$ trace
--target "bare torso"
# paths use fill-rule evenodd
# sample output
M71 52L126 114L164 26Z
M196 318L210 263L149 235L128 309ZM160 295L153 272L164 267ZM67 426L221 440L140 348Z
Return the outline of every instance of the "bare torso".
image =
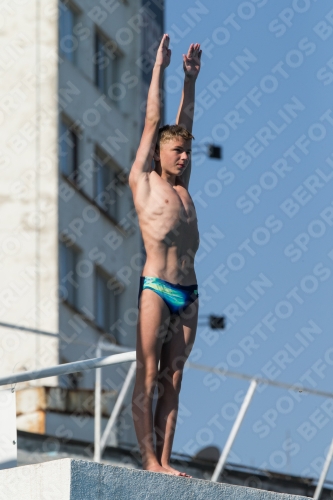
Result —
M168 182L162 179L156 172L154 171L142 175L133 194L135 207L138 214L139 223L147 255L147 259L142 272L142 276L154 276L175 284L190 285L197 283L194 267L194 258L199 245L199 233L196 213L193 201L184 185L179 181L176 186L171 186Z

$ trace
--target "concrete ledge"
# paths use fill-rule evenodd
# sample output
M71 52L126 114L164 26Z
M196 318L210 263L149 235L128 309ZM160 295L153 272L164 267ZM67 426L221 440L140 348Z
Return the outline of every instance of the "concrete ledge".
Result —
M309 497L296 496L276 493L247 487L235 486L196 479L182 478L121 467L108 466L86 461L69 459L63 459L55 461L0 471L0 500L6 500L141 500L284 500L305 500Z

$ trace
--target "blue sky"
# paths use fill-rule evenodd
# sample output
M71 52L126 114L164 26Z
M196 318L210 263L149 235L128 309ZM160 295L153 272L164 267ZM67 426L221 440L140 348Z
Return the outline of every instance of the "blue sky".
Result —
M223 161L209 160L199 153L193 157L190 193L196 204L201 240L196 267L201 299L200 315L225 314L229 328L216 334L199 327L192 361L214 367L218 365L236 371L332 392L333 368L332 329L333 235L333 154L332 147L333 125L333 14L331 2L311 0L250 1L230 0L219 2L185 0L166 4L166 31L171 37L172 59L166 75L166 123L174 122L180 97L182 56L191 42L203 44L202 69L197 84L197 112L194 126L195 148L202 151L206 142L223 146ZM256 393L229 457L230 462L261 467L282 472L318 477L333 434L333 400L268 387ZM181 413L176 433L174 450L193 454L207 445L223 447L249 383L231 378L225 380L189 369L184 378L181 396ZM333 465L327 478L333 480Z

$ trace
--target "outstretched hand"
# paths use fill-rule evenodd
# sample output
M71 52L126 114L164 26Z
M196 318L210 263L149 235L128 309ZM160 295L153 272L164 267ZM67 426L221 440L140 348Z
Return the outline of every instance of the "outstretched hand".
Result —
M162 38L161 42L157 51L156 58L156 64L162 66L160 67L165 68L169 66L171 57L171 50L167 47L169 47L170 38L168 34L164 34Z
M186 55L183 53L183 66L186 78L192 79L196 79L199 73L201 65L201 58L202 50L200 50L200 44L196 43L197 44L191 44Z

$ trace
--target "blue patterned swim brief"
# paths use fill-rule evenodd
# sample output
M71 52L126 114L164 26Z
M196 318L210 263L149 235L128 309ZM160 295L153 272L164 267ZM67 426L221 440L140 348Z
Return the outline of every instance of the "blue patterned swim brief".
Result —
M141 293L145 289L150 289L157 293L164 301L168 307L171 314L178 314L182 310L193 302L199 297L198 292L198 285L196 284L187 286L171 283L155 277L140 276L140 283L138 299L138 308L139 306Z

